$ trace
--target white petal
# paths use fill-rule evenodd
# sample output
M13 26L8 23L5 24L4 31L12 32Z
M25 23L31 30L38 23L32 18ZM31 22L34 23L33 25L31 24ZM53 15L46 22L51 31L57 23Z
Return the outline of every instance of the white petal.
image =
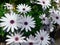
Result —
M10 28L9 26L7 29L7 33L10 29Z
M8 38L13 38L11 36L7 35Z
M12 27L11 26L11 31L14 32L14 28Z
M9 27L7 26L6 26L2 29L5 30Z

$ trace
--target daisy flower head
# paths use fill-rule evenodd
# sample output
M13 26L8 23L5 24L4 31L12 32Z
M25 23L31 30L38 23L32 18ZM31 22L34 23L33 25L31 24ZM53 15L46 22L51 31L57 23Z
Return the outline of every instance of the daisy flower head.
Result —
M50 37L48 33L46 32L48 31L40 30L40 32L37 32L35 39L36 38L38 42L38 45L46 45L50 44L49 39L50 41Z
M60 11L58 10L56 10L54 14L53 14L49 16L53 19L54 25L56 23L60 25Z
M49 6L51 6L50 2L51 4L51 0L37 0L37 4L43 5L42 6L43 9L49 8Z
M22 43L27 41L23 39L25 39L26 38L21 36L23 35L19 33L15 33L13 34L7 35L8 40L7 38L6 41L7 43L6 44L16 43L17 44Z
M41 22L44 24L48 25L50 21L49 20L46 16L46 14L42 14L42 15L38 17L43 20Z
M13 5L8 3L4 3L6 4L4 5L7 9L12 10L13 9Z
M28 15L29 16L23 15L25 16L21 16L21 19L19 21L20 24L18 24L22 27L20 27L22 31L23 30L25 29L27 33L28 30L31 31L31 28L35 28L35 23L34 18Z
M26 13L31 11L31 6L29 6L25 4L20 4L18 5L17 6L17 11L22 13Z
M17 16L19 15L14 13L14 12L10 12L12 13L7 13L6 12L5 17L1 17L0 21L2 21L0 24L2 28L3 26L3 30L6 30L7 32L11 29L12 32L14 32L14 29L18 30L18 21L17 20L19 16Z

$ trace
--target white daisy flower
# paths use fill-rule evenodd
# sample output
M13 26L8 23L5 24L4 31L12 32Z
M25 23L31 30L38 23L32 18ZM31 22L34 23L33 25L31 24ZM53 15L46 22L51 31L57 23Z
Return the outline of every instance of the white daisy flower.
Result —
M46 16L46 14L42 14L42 15L38 17L41 19L42 19L42 23L47 25L47 23L48 25L50 21L49 20Z
M54 23L56 23L60 25L60 11L56 10L55 13L50 15L50 17L52 17Z
M51 4L51 0L37 0L37 4L43 5L42 6L43 9L49 8L49 6L51 6L50 2Z
M3 21L1 22L0 23L1 27L5 27L2 29L7 31L7 32L11 29L12 32L14 32L14 29L18 30L18 23L17 18L18 20L18 14L16 14L13 12L9 13L7 13L6 12L5 17L1 17L0 21Z
M31 28L35 28L35 23L34 18L30 17L32 16L27 16L25 15L20 17L22 18L19 20L20 25L18 25L22 27L20 27L22 31L24 29L25 29L27 33L28 30L31 31Z
M38 43L38 45L46 45L50 44L49 39L50 41L50 37L48 33L46 32L48 31L40 30L40 34L38 31L35 38L37 39Z
M6 39L7 43L6 44L16 43L17 44L25 42L27 42L23 39L26 37L22 37L22 34L18 33L13 33L15 34L7 35L7 38L9 39Z
M53 20L51 21L54 23L56 23L60 25L60 21L59 23L60 17L60 11L59 10L55 10L54 7L51 9L50 9L49 13L50 11L50 16Z
M7 9L12 10L13 9L13 5L9 4L10 3L5 3L5 5L4 5Z
M31 11L31 6L29 6L24 4L20 4L18 5L17 6L17 11L22 13L26 13Z

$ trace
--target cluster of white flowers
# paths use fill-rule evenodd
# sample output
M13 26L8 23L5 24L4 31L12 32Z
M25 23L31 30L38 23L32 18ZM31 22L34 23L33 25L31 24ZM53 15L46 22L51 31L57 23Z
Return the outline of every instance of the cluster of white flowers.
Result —
M22 28L20 29L22 30L26 29L24 30L29 31L27 30L31 31L31 28L35 28L35 22L33 17L24 15L25 16L20 15L20 17L17 13L16 15L13 11L13 13L7 13L6 12L5 17L1 17L0 21L2 21L0 24L2 28L3 26L3 30L7 30L7 33L11 28L11 30L13 33L15 29L18 30L18 28Z
M2 21L0 24L2 28L3 26L3 30L6 30L7 32L10 31L10 28L13 33L15 31L13 30L18 30L18 28L22 28L20 29L22 30L26 29L24 30L29 31L27 30L31 31L31 28L35 28L35 23L34 18L28 15L27 17L24 13L26 13L30 11L31 9L31 7L27 5L23 4L19 5L21 4L17 5L17 11L23 13L25 15L17 14L16 13L12 11L9 13L4 14L4 17L1 17L0 21ZM3 5L7 7L7 9L12 10L12 5L7 3L5 4L7 5Z
M31 11L32 8L31 8L31 6L25 4L19 4L17 5L16 9L18 13L15 13L13 10L14 9L14 6L12 4L7 3L4 5L6 9L10 10L11 11L4 14L4 16L0 18L0 20L1 22L0 22L0 27L2 27L4 31L7 31L7 32L12 32L10 33L11 34L6 36L8 39L6 39L6 41L7 43L6 44L10 44L10 45L20 45L21 44L21 45L25 45L26 44L26 45L49 45L50 44L50 36L49 36L49 33L43 29L41 30L40 28L40 31L36 33L35 36L31 35L29 37L23 36L23 34L14 32L17 31L17 32L20 31L21 32L21 31L26 31L26 32L32 31L32 29L34 29L36 27L36 21L35 21L35 18L30 15L25 15ZM50 15L48 16L46 14L43 14L38 17L39 19L43 20L41 22L42 24L49 25L50 24L50 29L48 30L51 32L54 30L53 24L57 23L58 24L60 25L60 10L55 10L54 7L53 8L49 10ZM37 0L37 2L34 3L36 3L42 5L42 8L45 9L49 8L49 6L51 6L51 0ZM58 3L59 1L58 0L53 0ZM52 20L50 20L52 18ZM51 24L50 23L51 23Z
M18 33L14 33L14 36L13 34L9 35L7 35L8 40L7 38L6 42L7 40L7 44L15 45L16 44L21 45L19 44L23 45L27 44L25 45L41 45L39 44L43 45L47 45L50 44L50 40L49 42L50 38L49 33L46 32L48 31L40 30L40 32L36 32L38 33L34 35L37 35L35 37L31 35L27 38L25 37L26 36L22 37L22 34Z

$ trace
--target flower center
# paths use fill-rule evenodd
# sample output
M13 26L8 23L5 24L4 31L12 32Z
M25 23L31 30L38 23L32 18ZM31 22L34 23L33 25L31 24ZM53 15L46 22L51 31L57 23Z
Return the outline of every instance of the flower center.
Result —
M13 24L14 24L14 20L10 20L10 23Z
M31 43L30 41L29 45L33 45L32 41Z
M18 41L20 39L17 37L16 36L15 41Z
M43 3L44 4L45 4L44 0Z
M54 13L54 12L55 11L51 12Z
M25 10L25 8L22 9Z
M59 19L58 15L57 17L56 15L56 19Z
M44 38L42 37L39 38L42 40L44 40Z
M41 19L45 21L45 18Z
M10 7L9 5L8 7Z
M28 22L24 22L24 25L28 25Z

